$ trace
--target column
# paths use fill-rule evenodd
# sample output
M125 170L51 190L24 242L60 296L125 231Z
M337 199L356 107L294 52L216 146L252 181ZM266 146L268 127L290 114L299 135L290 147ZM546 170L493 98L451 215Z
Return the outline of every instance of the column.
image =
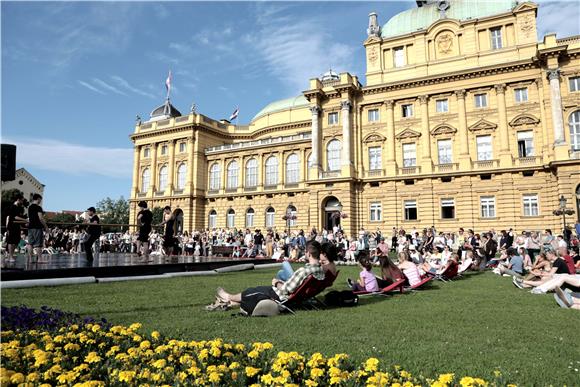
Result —
M499 122L498 122L500 146L499 155L499 162L501 167L511 167L513 162L510 151L509 136L507 118L507 113L505 99L505 93L506 85L504 84L495 85L498 108L498 114Z
M542 154L544 162L547 163L550 158L550 155L552 151L551 147L549 145L549 137L548 128L546 122L547 122L544 96L544 92L543 83L545 81L541 78L537 78L535 81L539 98L538 100L540 108L540 117L542 132Z
M246 170L245 166L246 158L245 156L241 156L238 161L239 165L238 178L238 192L243 192L245 186Z
M306 149L303 147L300 151L300 161L301 165L300 172L299 181L301 185L308 179L308 165L306 153Z
M459 162L461 170L467 170L471 169L471 162L469 152L469 146L468 135L467 122L465 101L465 97L466 93L465 90L460 90L455 92L458 104L458 123L459 151Z
M422 153L421 172L426 173L432 172L433 168L433 165L431 157L431 143L429 123L428 102L428 96L421 96L419 97L421 108L421 120L422 128L421 132L422 142Z
M568 158L568 153L567 151L564 130L560 84L560 71L558 67L554 69L548 69L547 71L550 87L550 101L553 127L554 129L554 146L556 159L559 160Z
M320 152L321 147L320 128L319 116L321 111L320 107L314 106L310 108L312 115L311 119L313 124L311 125L312 131L311 143L312 151L312 167L311 176L318 178L321 167Z
M221 158L219 162L221 167L220 170L221 174L220 179L221 182L220 187L220 192L225 192L226 190L226 183L227 169L226 160L225 158Z
M342 131L342 137L341 168L341 175L344 177L350 177L352 174L351 144L351 133L350 118L351 102L347 100L341 102L341 109Z
M174 173L175 167L174 169L175 159L175 144L174 140L170 140L168 144L169 159L168 166L168 183L166 189L165 195L172 195L174 187Z
M188 157L186 175L185 193L190 194L195 194L194 184L195 186L194 179L194 172L196 168L196 164L194 160L194 142L192 138L188 138L187 143L187 151Z
M138 192L139 194L139 179L140 153L141 147L135 144L134 153L133 175L132 186L132 197L136 199Z
M264 184L264 157L263 153L260 153L257 159L258 159L258 171L257 169L258 174L257 179L257 183L258 191L259 191L263 190Z
M385 100L386 110L387 139L386 160L386 175L397 175L396 154L395 148L396 144L395 133L394 112L393 110L394 104L394 100Z
M148 196L153 197L155 192L156 192L157 180L157 150L158 144L156 143L152 143L151 146L151 169L150 184Z
M277 185L279 188L283 188L285 184L285 154L282 150L277 156L279 162L278 165L278 178Z

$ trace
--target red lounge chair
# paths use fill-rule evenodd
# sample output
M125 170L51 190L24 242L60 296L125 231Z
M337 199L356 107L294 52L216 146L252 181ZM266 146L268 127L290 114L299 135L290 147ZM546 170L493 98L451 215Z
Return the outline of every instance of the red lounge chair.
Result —
M435 277L427 275L423 277L422 277L421 281L413 286L408 286L404 289L409 290L416 290L423 287L426 283L430 282ZM408 280L405 276L405 283L409 284L408 283Z
M458 276L458 274L459 266L457 262L453 261L452 261L448 268L443 272L434 276L434 278L442 281L445 282L451 281L453 279Z
M397 281L375 292L361 291L357 291L353 293L360 296L365 295L385 295L390 292L395 290L398 288L402 294L403 292L403 288L406 281L406 278L402 278Z
M314 300L320 304L324 304L315 297L333 284L339 273L338 270L335 276L328 272L325 273L325 279L319 280L311 275L307 277L305 281L290 295L288 299L282 302L278 302L281 309L286 310L294 314L294 312L288 305L299 306L309 301ZM318 309L313 303L308 304L316 309Z

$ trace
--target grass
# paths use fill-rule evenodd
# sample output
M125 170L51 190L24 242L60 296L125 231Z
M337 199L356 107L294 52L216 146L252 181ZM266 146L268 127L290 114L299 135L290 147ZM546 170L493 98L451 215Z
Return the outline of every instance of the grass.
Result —
M260 270L214 276L38 288L6 289L2 291L2 305L10 306L23 304L32 307L48 306L85 315L104 317L116 325L141 322L147 331L158 330L170 337L201 340L219 337L235 342L270 341L280 350L295 350L307 352L321 352L326 355L345 352L358 361L374 356L386 364L398 364L412 373L428 376L446 372L493 379L493 371L499 369L505 376L505 380L525 386L538 385L578 385L580 380L580 342L577 330L580 325L580 315L577 311L560 309L550 295L538 296L515 288L509 279L496 276L490 273L469 275L465 278L451 283L434 283L429 289L411 294L388 297L363 297L356 308L340 308L316 311L298 311L295 316L287 315L265 319L233 316L231 312L206 312L202 307L211 302L217 286L222 286L231 291L240 291L249 286L268 284L276 271ZM346 276L357 277L358 268L342 266L335 288L346 289Z

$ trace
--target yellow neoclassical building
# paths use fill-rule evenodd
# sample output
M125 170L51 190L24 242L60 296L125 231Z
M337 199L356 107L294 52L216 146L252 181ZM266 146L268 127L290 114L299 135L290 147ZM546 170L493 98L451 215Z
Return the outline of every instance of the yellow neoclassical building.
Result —
M552 228L561 231L562 219L553 215L562 194L576 213L570 221L571 225L578 217L580 189L580 35L559 39L550 34L538 40L536 27L537 3L506 0L476 3L466 0L437 1L418 0L415 7L394 16L381 27L376 12L369 15L368 37L363 43L366 49L366 86L353 74L329 72L308 82L302 95L269 103L246 126L235 126L226 121L217 121L194 111L184 116L168 102L153 111L150 120L137 124L131 138L135 147L130 219L135 220L137 201L146 200L152 208L170 205L181 210L184 230L218 227L285 228L288 221L292 228L330 228L339 221L350 236L360 228L387 230L394 226L423 228L434 224L438 230L453 230L461 226L481 230L514 226L515 230ZM288 212L296 216L294 220L282 219ZM347 217L336 216L339 210Z

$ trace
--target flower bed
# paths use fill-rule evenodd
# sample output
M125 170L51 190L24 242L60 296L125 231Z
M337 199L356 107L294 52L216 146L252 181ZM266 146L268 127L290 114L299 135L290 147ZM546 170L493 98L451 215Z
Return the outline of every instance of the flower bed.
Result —
M205 341L183 341L166 338L156 331L149 334L140 333L141 324L135 323L128 327L120 326L105 327L95 322L70 324L53 331L39 329L17 328L2 331L0 381L2 386L23 384L34 385L73 385L78 386L138 385L277 386L328 386L432 386L492 386L505 385L500 372L496 371L496 380L488 382L478 378L466 377L456 378L454 374L442 374L435 380L413 375L397 366L386 369L373 357L360 364L354 364L346 354L337 354L331 357L325 357L319 353L307 355L296 352L277 352L271 343L254 343L250 345L227 343L220 339Z

